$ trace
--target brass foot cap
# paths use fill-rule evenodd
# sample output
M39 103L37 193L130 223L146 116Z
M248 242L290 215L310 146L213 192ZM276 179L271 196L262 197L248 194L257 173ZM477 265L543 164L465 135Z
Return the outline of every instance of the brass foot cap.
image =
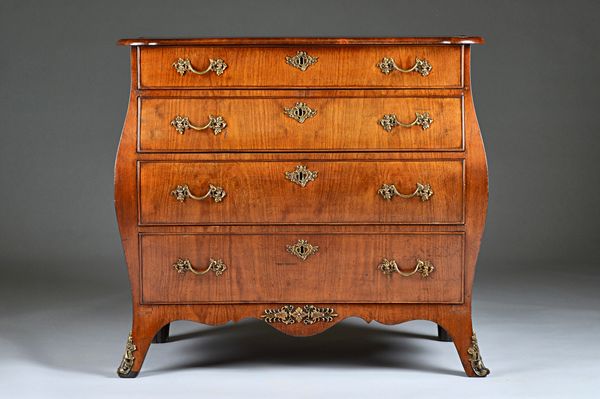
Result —
M138 376L139 372L129 371L129 372L124 374L122 373L117 373L120 378L135 378Z

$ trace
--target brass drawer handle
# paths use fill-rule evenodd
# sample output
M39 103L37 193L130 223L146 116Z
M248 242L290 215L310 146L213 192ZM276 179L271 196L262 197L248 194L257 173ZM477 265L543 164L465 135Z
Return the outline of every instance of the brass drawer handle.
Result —
M286 63L302 71L306 71L308 67L316 63L319 57L313 57L309 55L304 51L298 51L295 56L286 56Z
M420 126L422 130L426 130L430 128L430 126L433 121L428 112L420 113L416 112L416 117L414 121L410 123L403 123L398 120L395 114L385 114L379 123L385 131L391 132L394 127L399 126L403 127L408 128L415 126Z
M405 69L398 67L393 58L384 57L377 65L381 71L383 73L387 75L395 70L404 73L416 72L420 74L425 77L429 75L432 69L431 65L426 59L422 59L416 58L414 64L411 68Z
M220 133L226 128L227 124L222 116L217 116L209 115L209 120L207 124L199 127L192 124L187 116L183 116L177 115L171 122L171 124L179 134L184 134L186 129L191 129L199 131L212 128L214 135L218 135Z
M424 184L417 182L417 188L413 193L409 194L403 194L398 191L394 184L383 184L381 188L378 190L378 194L380 194L383 198L387 200L391 200L394 196L398 196L405 199L409 199L415 197L420 197L422 201L427 201L434 194L429 184Z
M218 76L222 75L228 66L223 59L209 59L209 66L205 70L201 71L196 70L192 65L190 60L186 58L186 59L179 58L177 61L172 64L176 71L182 76L189 72L196 74L201 75L205 74L211 71L215 72Z
M172 265L175 270L179 273L183 274L189 271L190 272L196 275L202 275L207 273L210 271L214 272L216 276L220 276L227 268L221 259L216 260L211 258L208 267L204 270L196 270L192 265L189 259L183 259L179 258L176 263Z
M318 172L309 170L307 166L301 165L297 165L295 170L290 172L291 171L285 171L285 177L292 182L301 186L301 187L305 187L308 183L315 180L318 176Z
M395 272L399 274L404 277L408 277L413 275L419 272L423 278L428 278L435 269L434 265L430 261L417 259L417 263L413 271L409 272L402 272L399 268L395 260L389 260L384 258L381 264L378 265L378 269L386 275L391 276L391 274Z
M288 252L298 257L304 261L310 256L318 252L319 248L318 246L314 246L309 243L305 240L299 239L296 244L286 246Z
M317 111L312 109L306 104L302 102L297 102L294 107L288 108L284 108L284 114L300 123L304 123L304 121L315 116Z
M221 202L227 194L223 188L209 184L209 190L205 195L201 196L196 196L192 194L188 186L189 185L179 185L170 193L180 202L184 202L188 198L196 200L203 200L210 197L216 202Z

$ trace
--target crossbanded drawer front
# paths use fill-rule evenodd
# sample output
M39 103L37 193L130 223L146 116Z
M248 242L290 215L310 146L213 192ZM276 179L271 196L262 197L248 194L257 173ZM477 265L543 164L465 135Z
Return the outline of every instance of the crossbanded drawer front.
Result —
M286 233L270 235L158 235L149 234L141 236L142 271L142 299L144 303L248 302L313 303L367 302L384 303L461 303L463 299L463 233L303 234ZM312 247L305 259L294 253L294 247L300 240Z
M458 46L356 46L334 47L158 47L141 47L140 88L187 88L262 87L370 87L455 88L462 86L462 48Z
M417 97L313 98L291 98L287 96L270 98L145 98L141 100L139 148L142 152L280 151L365 151L463 150L462 98L435 97L431 98Z
M463 160L415 161L295 161L160 162L139 162L140 225L163 224L283 224L364 223L463 224Z

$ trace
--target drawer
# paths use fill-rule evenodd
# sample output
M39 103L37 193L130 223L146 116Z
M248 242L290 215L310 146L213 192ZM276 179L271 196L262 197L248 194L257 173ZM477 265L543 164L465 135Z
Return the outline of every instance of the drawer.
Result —
M141 100L139 147L140 152L272 151L345 151L368 150L374 151L463 150L462 97L399 97L327 98L321 97L295 98L281 95L268 98L145 98Z
M462 46L363 46L329 47L164 47L141 47L140 52L141 67L139 84L141 88L169 88L278 87L369 87L456 88L462 86ZM386 74L379 65L384 58L393 59L396 66L401 69L409 70L417 64L417 60L426 61L432 68L424 77L424 69L416 69L410 72L392 71ZM302 51L318 60L311 65L305 64L305 71L293 66L287 58L293 59ZM211 66L211 61L222 60L227 67L222 70L222 64ZM208 71L203 74L195 73L191 70L199 72ZM189 61L190 69L184 61Z
M427 161L294 161L159 162L140 162L139 167L140 224L281 224L366 223L459 224L463 222L463 160ZM425 185L429 185L433 195L429 196ZM395 194L415 195L409 199Z
M141 235L142 270L142 302L147 303L246 302L311 303L371 302L386 303L461 303L463 299L463 233L379 234L285 234L267 235ZM306 260L296 255L293 251L305 246ZM398 270L411 276L404 276L395 271L393 261ZM424 269L431 272L424 278ZM196 271L205 274L194 274L189 267ZM306 243L297 244L300 239Z

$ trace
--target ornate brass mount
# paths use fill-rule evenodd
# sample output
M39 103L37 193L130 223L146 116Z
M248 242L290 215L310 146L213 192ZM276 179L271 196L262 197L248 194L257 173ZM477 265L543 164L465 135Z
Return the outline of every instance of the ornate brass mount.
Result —
M420 126L423 130L427 130L430 126L433 121L428 112L420 113L416 112L416 117L414 121L410 123L403 123L398 120L395 114L387 114L383 116L379 123L387 132L391 132L394 127L399 126L407 128L414 126Z
M319 248L318 246L314 246L309 243L305 240L299 239L296 244L286 246L288 252L298 257L304 261L310 256L318 252Z
M484 377L488 375L490 371L483 363L478 344L477 338L475 333L473 333L472 338L472 342L471 346L466 350L469 355L469 359L472 368L476 375L480 377Z
M286 305L277 309L265 309L264 314L259 317L263 318L267 323L282 323L288 325L298 323L302 323L306 325L310 325L319 322L332 322L334 318L338 316L334 309L325 307L321 308L313 305L306 305L302 307L290 305Z
M203 200L210 197L216 202L221 202L227 194L223 188L209 184L209 190L205 195L201 196L196 196L192 194L188 186L189 185L183 185L178 185L171 193L178 201L183 202L188 198L196 200Z
M172 65L181 76L185 75L187 71L195 74L202 75L207 73L211 71L215 72L218 76L222 75L228 66L223 59L209 59L209 66L205 70L199 71L194 68L191 63L190 59L184 59L180 58L176 61Z
M220 276L227 268L221 259L216 260L211 258L208 267L204 270L196 270L192 265L189 259L183 259L179 258L176 263L172 265L177 272L182 274L188 272L188 271L196 275L204 275L210 271L214 272L216 276Z
M404 73L416 72L420 74L425 77L429 75L432 69L431 65L426 59L422 59L416 58L414 64L411 68L407 69L403 69L397 66L393 58L384 57L377 65L381 71L383 73L387 75L395 70Z
M317 111L312 109L306 104L302 102L297 102L294 107L288 108L284 108L284 113L291 118L294 119L300 123L304 123L304 121L315 116Z
M218 135L220 133L226 128L227 124L222 116L217 116L209 115L209 120L207 124L203 126L196 126L192 124L187 116L183 116L177 115L171 122L171 124L176 130L179 134L184 134L186 129L191 129L199 131L212 128L214 135Z
M409 194L401 194L397 189L394 184L383 184L381 188L378 190L378 194L380 194L383 198L387 200L391 200L393 196L398 196L402 198L409 199L415 197L420 197L422 201L427 201L434 194L429 184L423 184L417 182L417 188L413 193Z
M301 187L305 187L309 182L313 181L317 178L318 172L316 171L310 171L307 166L301 165L297 165L295 170L290 172L285 172L285 177L289 180L296 184L300 185Z
M125 351L120 365L116 373L121 377L129 377L133 367L135 359L133 353L137 350L136 346L133 342L132 332L130 331L126 344Z
M286 63L302 71L306 71L308 67L316 63L319 57L313 57L309 55L304 51L298 51L295 56L286 56Z
M434 265L430 262L417 259L417 263L413 271L409 272L402 272L399 268L395 260L389 260L384 258L381 264L378 265L378 269L386 275L391 276L395 272L402 276L407 277L411 276L419 272L423 278L428 278L435 269Z

